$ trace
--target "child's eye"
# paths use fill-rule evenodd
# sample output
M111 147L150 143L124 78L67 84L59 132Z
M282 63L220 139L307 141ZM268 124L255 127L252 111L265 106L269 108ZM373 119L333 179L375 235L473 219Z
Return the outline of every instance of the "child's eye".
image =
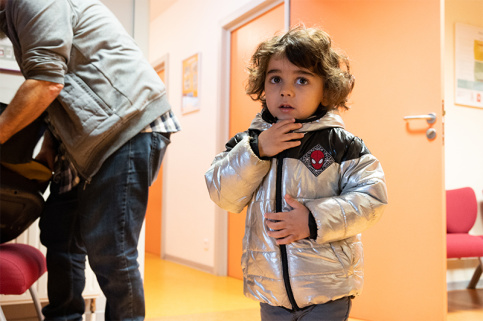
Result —
M308 79L301 77L302 78L297 78L296 83L297 84L301 85L305 85L308 84Z
M275 76L271 78L270 79L270 83L276 84L281 82L281 78L279 76Z

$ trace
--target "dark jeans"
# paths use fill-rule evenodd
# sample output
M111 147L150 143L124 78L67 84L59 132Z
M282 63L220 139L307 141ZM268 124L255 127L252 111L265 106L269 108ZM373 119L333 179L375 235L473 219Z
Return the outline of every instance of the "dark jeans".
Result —
M272 306L264 303L260 303L261 309L261 320L264 321L344 321L348 320L350 310L352 303L350 297L345 297L334 301L330 301L324 304L312 305L304 308L298 311L292 311L282 307Z
M143 320L145 314L144 291L138 263L137 245L146 210L149 186L156 175L168 144L170 140L158 133L142 133L137 135L106 160L97 174L87 184L83 181L73 190L63 194L58 194L58 186L52 184L50 194L40 221L42 243L47 247L48 287L49 304L42 310L47 320L81 320L85 309L82 294L85 284L85 263L87 254L89 263L107 300L105 320Z

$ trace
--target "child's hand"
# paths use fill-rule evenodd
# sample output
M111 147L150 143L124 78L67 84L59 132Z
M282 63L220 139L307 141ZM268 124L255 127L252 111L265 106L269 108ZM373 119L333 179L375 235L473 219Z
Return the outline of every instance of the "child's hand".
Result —
M268 231L268 235L276 239L278 245L289 244L298 240L306 238L310 236L309 221L309 210L301 203L297 201L287 194L285 197L286 202L294 209L289 212L267 213L265 215L265 222L268 228L269 228L275 231Z
M260 134L258 140L259 155L262 157L271 157L283 151L300 145L302 143L298 140L304 137L304 133L295 133L291 131L301 128L303 124L295 123L295 119L285 120L278 122Z

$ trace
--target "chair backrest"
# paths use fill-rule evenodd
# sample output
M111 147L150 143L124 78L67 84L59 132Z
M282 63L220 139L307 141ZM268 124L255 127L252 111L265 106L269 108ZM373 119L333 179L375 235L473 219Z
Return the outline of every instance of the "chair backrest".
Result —
M477 203L476 196L473 189L468 187L449 190L446 190L446 203L447 225L447 233L467 233L473 226L476 220L477 214Z

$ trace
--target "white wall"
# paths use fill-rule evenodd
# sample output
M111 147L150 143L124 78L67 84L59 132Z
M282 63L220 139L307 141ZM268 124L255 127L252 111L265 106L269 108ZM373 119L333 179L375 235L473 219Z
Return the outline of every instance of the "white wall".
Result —
M215 155L221 151L219 129L222 125L218 119L221 106L220 97L220 77L222 70L221 54L223 21L232 16L242 8L262 1L239 0L235 1L217 0L178 0L151 22L149 59L154 64L164 56L168 56L168 71L167 78L168 98L181 123L182 131L172 136L172 143L169 147L164 163L165 184L163 199L163 254L173 260L186 263L214 273L224 273L215 269L215 260L220 257L215 254L215 245L224 246L215 237L216 216L221 214L209 197L204 179L204 173L209 167ZM196 53L201 53L200 110L186 115L181 115L182 60ZM151 8L156 0L151 0ZM227 137L220 138L226 142Z
M445 122L445 170L446 188L450 189L468 186L472 187L475 191L479 205L478 219L469 234L483 235L483 168L482 164L483 154L483 108L477 108L455 105L454 98L454 37L455 23L463 23L483 28L483 0L446 0L445 11L445 68L445 107L446 111ZM465 286L470 279L478 261L471 259L465 260L448 260L447 280L449 284L453 283Z
M14 95L17 90L23 82L25 80L21 74L7 73L2 72L0 75L0 102L7 104L10 102Z

